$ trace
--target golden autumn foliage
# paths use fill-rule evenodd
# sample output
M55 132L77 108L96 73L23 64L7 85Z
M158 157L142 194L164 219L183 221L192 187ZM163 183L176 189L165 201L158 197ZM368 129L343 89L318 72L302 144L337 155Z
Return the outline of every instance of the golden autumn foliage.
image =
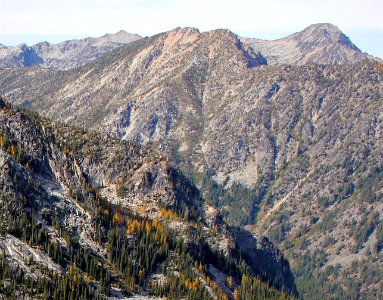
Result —
M168 242L168 238L163 225L156 220L152 222L144 220L145 221L140 221L136 219L132 220L131 219L127 219L126 224L126 231L128 235L131 235L136 233L140 231L145 233L148 236L152 234L155 240L158 241L163 244L167 244Z
M233 294L234 300L239 300L240 298L239 292L237 288L236 288L234 292L234 296Z
M10 153L12 157L15 157L16 155L16 150L14 145L12 144L10 149Z
M147 209L147 206L145 205L141 205L137 207L137 209L141 214L145 214Z
M192 281L188 279L186 280L184 284L186 288L193 291L197 291L197 290L199 283L199 278L197 277Z
M242 278L242 284L245 285L249 282L249 276L245 275L243 275Z
M139 230L140 226L140 221L139 221L135 219L136 220L127 220L127 234L131 235L132 234L133 234Z
M227 300L229 299L227 295L223 292L222 291L218 291L217 296L217 300Z
M149 222L146 222L145 228L147 236L148 235L150 235L151 231L151 227Z
M77 270L76 263L72 263L70 267L69 268L68 272L71 277L72 277L76 274Z
M233 287L233 277L232 276L228 276L227 279L227 284L230 289L234 288Z
M116 211L113 216L113 223L116 224L122 224L123 221L122 218L121 214L117 211Z
M176 213L166 209L162 208L159 208L161 216L165 219L167 219L175 221L179 221L180 219L180 218Z
M140 269L140 270L138 274L140 280L144 280L143 279L145 276L145 270L144 269Z

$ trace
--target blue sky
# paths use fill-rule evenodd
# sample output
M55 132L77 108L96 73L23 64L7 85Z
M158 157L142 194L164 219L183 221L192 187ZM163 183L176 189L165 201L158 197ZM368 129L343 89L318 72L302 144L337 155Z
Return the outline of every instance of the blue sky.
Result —
M121 29L144 36L151 35L178 27L196 27L203 31L221 28L228 28L241 36L256 37L268 39L279 38L300 30L314 23L331 23L339 27L362 50L376 56L383 58L383 0L366 0L362 1L348 0L241 0L230 1L220 0L156 0L0 0L0 43L7 45L12 45L24 42L30 45L43 40L51 42L58 42L67 39L91 36L100 36L106 33L115 33Z

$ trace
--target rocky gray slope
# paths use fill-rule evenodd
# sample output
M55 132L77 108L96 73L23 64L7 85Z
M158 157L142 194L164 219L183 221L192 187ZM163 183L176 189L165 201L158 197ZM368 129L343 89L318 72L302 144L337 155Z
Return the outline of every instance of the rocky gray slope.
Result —
M335 26L331 24L323 23L325 24L315 24L308 27L302 31L293 34L285 38L274 40L264 40L252 38L241 38L242 41L249 44L257 51L261 52L265 57L270 65L281 64L287 64L302 65L307 63L328 64L341 64L354 63L366 59L368 55L364 53L350 41L350 39Z
M69 252L72 239L77 241L80 245L104 259L108 258L107 246L102 237L109 225L100 226L99 203L104 203L104 208L100 212L103 217L113 213L112 207L120 207L128 210L132 214L167 224L177 232L189 246L189 255L200 255L204 250L195 250L196 245L210 247L211 251L223 251L228 258L235 252L241 253L251 273L283 290L297 293L288 263L280 252L267 239L253 235L248 236L245 242L240 236L242 230L228 227L222 222L217 211L204 203L197 190L173 165L171 160L166 154L154 149L149 149L138 145L133 142L124 142L109 138L103 134L91 133L42 119L31 113L26 114L12 107L0 97L0 203L0 242L1 258L5 258L32 277L36 276L46 268L59 274L71 273L70 269L62 262L52 261L51 254L44 252L44 247L26 241L19 237L14 229L15 217L25 218L25 214L32 214L32 227L47 231L51 242L58 243L63 252ZM199 229L199 244L194 238L196 225ZM113 223L121 222L117 213L113 214ZM212 295L219 290L206 287ZM233 289L228 289L227 297L232 298ZM211 261L211 268L220 267ZM2 284L0 290L0 297L5 288ZM67 232L70 236L63 236L61 232ZM209 252L213 258L214 252ZM0 268L1 274L5 270Z
M30 47L24 44L8 47L0 44L0 67L29 67L37 65L41 67L52 67L58 69L68 69L80 66L97 58L101 55L123 45L142 38L135 34L131 34L124 31L120 31L115 34L107 34L98 38L87 38L79 40L70 40L56 44L51 44L47 42L41 42Z
M37 68L25 70L3 70L0 75L0 90L18 104L34 109L49 117L145 144L154 144L172 154L182 168L205 191L205 197L221 209L227 220L233 224L250 225L246 228L267 234L283 248L293 264L303 295L310 299L329 297L361 298L380 294L383 288L377 279L382 272L382 180L382 120L383 66L373 59L356 62L348 60L341 64L332 64L332 56L320 65L306 62L301 65L267 65L264 57L229 31L223 30L201 33L192 28L178 29L141 40L115 50L109 54L80 68L69 71L44 70ZM321 40L323 29L313 32L310 40Z

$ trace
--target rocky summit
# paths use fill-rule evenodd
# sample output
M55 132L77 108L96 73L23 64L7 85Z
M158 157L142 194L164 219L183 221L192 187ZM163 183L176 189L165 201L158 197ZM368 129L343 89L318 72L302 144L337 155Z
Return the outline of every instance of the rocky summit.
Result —
M263 54L266 58L269 64L273 65L282 64L289 64L302 65L307 63L324 64L348 64L358 62L366 59L369 55L364 53L350 41L350 39L335 26L331 24L326 23L322 24L315 24L308 27L302 31L281 39L275 40L263 40L251 38L242 38L242 41L249 44L255 49Z
M173 159L178 167L200 190L201 196L211 209L203 208L201 214L215 210L229 224L247 231L231 231L245 250L253 253L250 233L265 234L280 247L290 261L300 295L306 299L351 299L378 298L383 291L380 279L383 275L382 192L383 181L382 122L383 65L380 61L362 52L334 25L317 23L298 33L277 41L264 41L241 38L228 30L216 30L202 33L193 28L179 28L147 38L143 38L116 49L81 67L65 71L39 68L3 69L0 73L0 91L13 103L38 112L42 115L75 126L105 133L112 137L159 149Z

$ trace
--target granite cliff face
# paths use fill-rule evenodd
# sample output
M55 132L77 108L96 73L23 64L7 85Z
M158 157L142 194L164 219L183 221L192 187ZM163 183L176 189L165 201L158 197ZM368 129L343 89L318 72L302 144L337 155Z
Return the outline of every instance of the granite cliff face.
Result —
M146 220L146 229L156 230L159 222L177 231L178 238L182 237L186 252L203 263L206 259L206 272L211 267L214 271L209 284L203 280L202 287L213 298L222 292L231 299L234 287L227 287L214 276L214 272L226 277L232 274L236 287L240 286L240 279L235 279L235 256L246 253L241 263L247 266L248 274L256 275L263 281L268 281L277 288L295 294L296 289L288 263L280 252L268 239L249 234L246 242L238 240L238 234L244 230L228 227L221 219L217 211L204 203L197 189L176 169L168 155L155 149L149 149L132 142L125 142L109 138L103 134L91 133L39 118L36 114L21 112L0 98L0 203L0 239L1 259L5 258L8 262L32 278L40 274L50 277L50 271L63 276L67 274L73 277L73 258L69 254L75 246L79 252L84 251L111 266L112 286L106 290L105 295L115 292L124 285L122 279L125 273L119 273L118 267L113 266L113 257L110 253L110 225L105 220L110 214L112 223L122 226L130 220ZM35 243L34 231L40 234L46 233L50 238L49 242L58 245L64 259L58 259L42 244ZM18 233L16 218L22 219L26 230L30 220L32 233L30 240ZM229 274L218 262L223 259L215 256L222 252L230 260L234 273ZM144 293L154 279L151 270L146 268ZM78 278L89 276L81 272L91 272L77 263ZM17 296L21 298L24 286L20 283ZM7 286L1 286L0 293L6 295ZM195 270L197 276L204 276L201 263L201 271ZM173 236L168 235L170 250ZM213 281L217 283L216 288L209 288ZM125 290L138 291L125 285ZM139 251L127 248L123 251ZM177 262L178 256L174 255L173 260ZM156 273L166 278L166 274ZM34 292L26 292L30 297ZM96 291L102 292L96 285ZM197 227L199 233L196 241ZM3 266L0 270L3 275Z
M142 38L135 34L131 34L124 31L120 31L115 34L107 34L98 38L89 38L78 40L71 40L56 44L51 44L47 42L42 42L30 47L24 44L9 47L0 44L0 67L27 67L38 66L47 68L64 69L69 69L83 65L116 48Z
M182 170L202 189L204 198L219 208L229 223L246 226L248 230L266 234L282 248L291 261L303 296L309 299L338 297L354 298L377 297L382 291L381 282L383 241L381 221L383 217L382 204L382 121L383 65L377 61L368 59L334 26L325 24L312 26L302 32L287 38L295 47L276 51L271 43L268 51L246 40L242 40L228 30L220 30L204 33L192 28L177 29L148 38L144 38L114 51L80 68L67 71L44 70L39 68L12 70L3 70L0 74L0 91L16 103L37 111L48 117L147 145L154 145L173 156ZM240 240L246 240L246 233L240 233Z

